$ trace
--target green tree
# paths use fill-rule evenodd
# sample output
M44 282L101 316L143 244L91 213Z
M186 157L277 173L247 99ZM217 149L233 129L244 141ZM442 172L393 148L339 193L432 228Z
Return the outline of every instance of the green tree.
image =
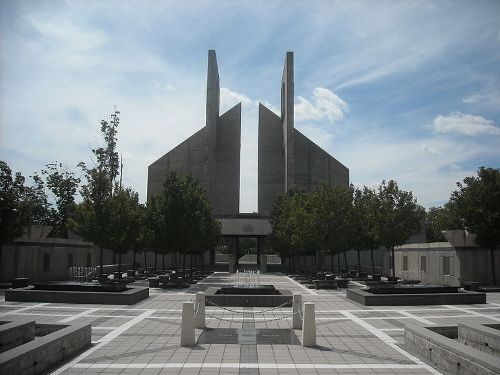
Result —
M391 258L392 276L395 277L394 258L394 247L404 244L410 236L419 232L421 227L421 222L424 213L422 208L417 203L411 192L407 192L399 189L396 181L390 180L389 182L383 181L379 187L378 191L378 195L380 202L380 238L381 242L391 253Z
M270 243L275 253L279 254L282 257L289 259L289 271L294 273L295 267L294 261L295 253L291 245L292 228L288 224L291 208L291 198L293 193L291 190L290 192L279 195L273 204L273 207L270 220L272 228L272 232L270 236Z
M70 228L87 240L92 242L99 247L99 254L100 274L103 274L103 250L109 243L111 232L110 224L112 219L111 182L107 173L99 168L87 169L83 166L86 176L87 182L81 188L82 202L75 207L74 215L69 221Z
M344 253L344 261L347 269L348 267L347 257L346 253L352 245L354 241L352 228L353 216L353 198L354 188L350 186L336 185L332 187L325 185L319 185L311 195L313 200L312 215L310 222L313 228L314 238L320 239L320 243L314 247L321 249L327 249L330 253L332 257L332 271L333 269L333 255L336 254L339 258L339 268L340 266L340 254Z
M168 250L167 246L166 248L167 240L165 229L166 225L165 221L165 217L163 214L163 202L161 196L150 196L146 206L146 210L144 220L145 224L143 228L143 239L145 247L146 248L154 251L155 257L155 269L157 269L157 260L158 252L166 253Z
M12 171L5 161L0 161L0 245L6 245L22 235L24 226L26 225L25 218L20 209L21 203L23 197L24 183L24 178L20 173L16 173L14 177L12 175Z
M101 147L91 150L96 160L93 168L88 168L83 162L79 164L85 174L86 182L81 188L81 193L83 200L75 209L74 218L70 220L70 227L87 240L92 242L99 247L99 251L100 273L103 274L103 248L107 246L111 237L112 213L112 200L114 180L119 173L118 171L119 167L118 154L116 151L117 139L116 135L119 122L119 113L116 109L111 116L111 122L101 121L101 131L105 144Z
M75 173L64 167L62 163L55 162L46 165L46 169L42 170L42 175L44 175L46 180L46 185L53 194L55 198L56 209L51 212L53 212L52 219L55 226L55 233L65 238L67 237L67 230L68 220L75 208L75 196L80 182L80 178L76 177Z
M110 236L107 244L114 253L118 254L119 262L118 270L121 271L122 255L132 250L137 249L137 245L140 235L140 219L141 214L138 194L130 188L117 188L111 199L111 215L112 219L109 228Z
M368 249L370 252L372 270L372 274L375 274L374 256L373 252L380 246L380 201L378 195L374 190L364 186L363 189L356 189L354 196L354 217L352 229L355 235L353 245L358 253L358 267L360 263L360 249Z
M463 224L457 211L456 205L451 201L446 203L443 207L432 207L426 212L425 219L426 237L428 242L439 242L445 240L441 232L445 230L463 229Z
M457 183L459 190L452 193L450 201L456 204L457 210L463 222L465 228L476 235L475 241L477 246L490 250L491 258L491 265L493 280L493 284L497 283L495 267L495 258L494 251L500 244L500 169L480 167L477 173L477 177L466 177L462 183Z
M52 217L53 215L53 211L50 207L47 196L43 179L41 178L35 173L32 177L33 185L29 186L24 186L25 179L20 174L15 176L17 177L21 183L21 199L19 209L26 226L37 225L53 225Z
M190 175L182 176L170 171L163 183L163 189L156 197L152 197L151 204L152 210L151 217L156 246L161 246L161 250L182 254L183 272L185 277L186 254L193 254L214 246L220 233L220 223L215 220L212 215L212 207L196 180Z
M290 270L294 270L298 264L295 261L297 256L308 254L314 245L311 240L314 238L312 231L311 200L309 194L303 191L291 190L278 197L274 203L271 218L271 223L273 230L271 237L271 245L277 253L284 257L289 257ZM304 259L303 271L305 271L305 261Z

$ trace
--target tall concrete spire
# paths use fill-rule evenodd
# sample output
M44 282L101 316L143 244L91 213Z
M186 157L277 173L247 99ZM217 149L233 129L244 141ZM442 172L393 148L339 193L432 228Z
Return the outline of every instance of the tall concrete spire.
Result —
M217 135L217 124L219 117L220 95L220 88L217 62L215 50L208 50L208 57L207 82L206 113L207 139L207 163L208 195L212 202L214 199L214 174L212 173L214 169L214 163Z
M287 52L283 71L281 97L281 117L283 129L283 144L285 156L285 172L284 186L285 192L294 188L294 75L293 52Z

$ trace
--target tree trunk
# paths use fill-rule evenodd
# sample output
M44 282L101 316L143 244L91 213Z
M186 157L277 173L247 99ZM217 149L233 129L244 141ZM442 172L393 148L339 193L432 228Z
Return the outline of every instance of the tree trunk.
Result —
M157 270L157 263L158 253L157 249L155 249L155 253L154 262L155 274Z
M186 261L186 255L184 252L182 256L183 257L182 261L183 275L183 279L185 279L185 275Z
M334 256L333 252L330 252L331 268L331 272L334 273Z
M119 265L118 270L118 272L121 272L122 254L121 251L118 256L119 260L119 264L117 265Z
M99 251L100 267L100 275L104 274L103 273L103 251L102 246L99 246Z
M358 267L358 273L361 273L361 269L360 254L360 249L357 249L357 253Z
M133 269L135 272L136 268L136 251L134 248L133 253Z
M372 270L372 276L375 272L374 259L374 249L372 249L374 248L370 249L371 260Z
M144 267L146 270L147 266L147 252L148 251L144 250Z
M497 285L496 277L495 266L495 251L493 246L490 250L491 257L492 273L493 281L493 285Z
M163 251L162 256L162 261L163 267L163 271L165 271L165 254Z
M337 254L338 268L338 272L341 273L342 273L341 270L341 264L340 251L338 251Z
M344 256L344 258L346 270L348 273L349 271L347 259L347 251L345 251L343 252Z
M392 277L395 277L395 263L394 252L394 248L391 248L392 262L391 261L392 265Z

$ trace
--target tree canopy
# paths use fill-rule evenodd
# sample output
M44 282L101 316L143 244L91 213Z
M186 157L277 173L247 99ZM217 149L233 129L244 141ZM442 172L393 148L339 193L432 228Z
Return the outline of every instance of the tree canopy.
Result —
M462 183L457 183L458 190L452 193L450 201L452 204L456 205L459 216L465 228L476 235L475 241L478 246L491 251L491 263L493 280L496 285L495 262L494 249L500 245L500 169L480 167L477 173L477 177L466 177Z
M162 191L155 196L150 197L148 204L150 232L153 244L163 252L182 253L185 265L185 254L199 253L206 249L215 247L220 231L220 223L213 218L211 205L197 181L190 175L180 175L171 171L165 178Z
M346 252L351 249L367 249L372 251L382 245L391 251L396 246L403 244L411 235L419 232L423 216L423 210L416 202L411 192L401 191L395 181L383 181L377 191L368 188L356 189L352 186L335 186L319 185L313 192L293 191L280 195L274 205L271 220L273 230L271 244L281 255L290 256L318 251L339 254L343 252L347 264Z

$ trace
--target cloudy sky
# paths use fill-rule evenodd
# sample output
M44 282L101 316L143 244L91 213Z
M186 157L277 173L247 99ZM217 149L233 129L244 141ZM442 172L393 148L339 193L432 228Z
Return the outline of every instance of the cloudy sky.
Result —
M90 161L90 151L99 141L99 121L109 116L115 105L121 112L119 147L124 163L123 183L136 189L145 201L147 166L204 125L207 49L216 49L221 81L221 112L242 101L241 212L257 210L257 126L259 101L278 111L282 68L286 51L295 52L295 126L349 168L352 184L374 186L382 180L395 179L404 190L411 190L424 207L443 204L455 188L455 182L475 173L479 166L500 167L500 1L206 1L56 1L27 1L1 0L0 5L0 159L27 176L56 160L76 170L77 161Z

